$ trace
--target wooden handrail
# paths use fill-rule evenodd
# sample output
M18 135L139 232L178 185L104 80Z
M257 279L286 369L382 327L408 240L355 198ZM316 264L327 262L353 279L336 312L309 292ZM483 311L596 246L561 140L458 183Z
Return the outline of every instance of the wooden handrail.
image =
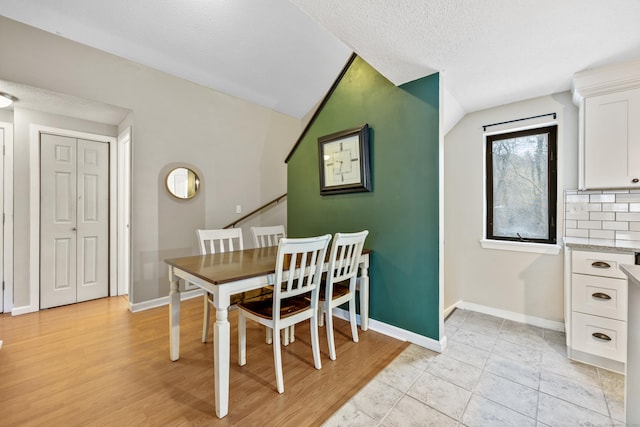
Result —
M235 228L236 224L237 224L272 205L279 203L282 199L287 197L287 193L286 193L270 201L258 208L249 213L237 220L223 227L225 229L231 228Z

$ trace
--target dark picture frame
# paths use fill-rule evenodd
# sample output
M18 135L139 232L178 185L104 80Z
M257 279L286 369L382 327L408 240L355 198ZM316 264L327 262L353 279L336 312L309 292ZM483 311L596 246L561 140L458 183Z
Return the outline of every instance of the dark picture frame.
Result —
M318 138L319 167L320 179L320 195L326 195L371 191L370 165L369 158L369 127L367 123L362 125Z

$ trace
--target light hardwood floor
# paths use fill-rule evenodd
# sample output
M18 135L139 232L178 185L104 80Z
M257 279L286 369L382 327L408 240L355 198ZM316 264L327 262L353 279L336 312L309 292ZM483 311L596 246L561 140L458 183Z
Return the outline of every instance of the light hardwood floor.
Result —
M283 348L284 394L278 394L275 387L272 347L264 343L264 329L250 321L247 328L247 366L237 366L237 312L231 312L230 414L222 420L215 418L214 407L212 344L201 343L202 297L182 302L181 357L176 363L169 360L168 306L131 314L125 297L112 297L13 317L8 314L0 315L0 337L4 342L0 355L0 425L12 426L45 425L103 426L118 425L184 426L201 425L286 426L319 425L327 419L401 352L406 348L407 344L372 331L360 332L360 343L351 342L348 322L335 319L337 360L332 362L328 357L324 327L320 333L323 368L314 370L307 322L296 327L296 342Z

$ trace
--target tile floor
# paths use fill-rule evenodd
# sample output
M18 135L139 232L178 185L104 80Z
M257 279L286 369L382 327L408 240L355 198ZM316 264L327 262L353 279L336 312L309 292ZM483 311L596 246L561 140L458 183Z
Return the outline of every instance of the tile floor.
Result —
M323 426L403 426L473 427L508 426L624 426L624 376L567 359L564 333L527 325L479 313L456 309L444 323L449 346L440 354L412 344L327 421Z

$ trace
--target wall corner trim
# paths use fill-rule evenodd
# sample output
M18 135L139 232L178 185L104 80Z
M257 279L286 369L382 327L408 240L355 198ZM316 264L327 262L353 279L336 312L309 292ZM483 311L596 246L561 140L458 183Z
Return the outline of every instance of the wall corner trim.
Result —
M326 104L346 73L357 56L357 54L353 53L348 60L342 70L325 96L312 117L307 124L296 142L286 158L284 163L288 163L290 159L305 136L307 132L311 127L319 114L323 109Z

